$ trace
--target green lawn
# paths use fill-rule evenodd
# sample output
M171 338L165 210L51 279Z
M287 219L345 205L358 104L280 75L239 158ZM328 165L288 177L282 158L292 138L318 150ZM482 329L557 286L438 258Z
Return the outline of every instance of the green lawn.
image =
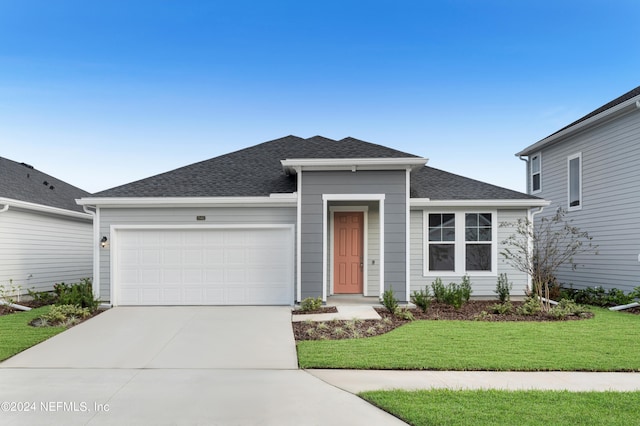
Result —
M36 328L28 325L29 322L46 312L50 307L46 306L29 311L0 316L0 361L4 360L26 349L51 337L65 330L65 327L44 327Z
M585 425L626 425L638 424L637 408L640 404L640 392L579 392L557 391L504 391L488 390L472 391L427 390L423 391L373 391L360 394L362 398L413 425L542 425L566 426Z
M326 341L302 341L297 345L300 368L311 368L467 370L526 371L553 370L560 371L640 371L640 340L637 335L640 328L640 316L594 308L595 318L587 320L548 322L493 322L471 321L415 321L386 334L370 338Z

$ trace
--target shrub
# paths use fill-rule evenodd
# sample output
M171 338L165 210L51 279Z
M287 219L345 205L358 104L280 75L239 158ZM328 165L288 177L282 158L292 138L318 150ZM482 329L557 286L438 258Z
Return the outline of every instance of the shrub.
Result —
M508 277L506 273L501 273L498 277L496 287L494 291L498 296L500 303L503 304L510 301L510 294L513 285L508 281Z
M427 311L431 303L431 297L429 293L429 288L426 286L424 290L416 291L412 292L410 300L413 303L424 312L428 312Z
M445 302L447 295L446 287L444 285L441 278L437 277L434 282L432 282L431 286L432 288L434 297L436 301L441 303L445 303Z
M585 313L586 309L580 305L576 304L573 300L564 299L559 302L558 305L554 306L549 312L550 315L557 319L564 319L568 316L573 315L579 315Z
M525 301L521 306L516 309L516 313L520 315L535 315L542 311L542 307L536 297L528 297Z
M320 297L316 298L308 297L301 301L300 306L300 310L305 311L314 311L320 309L322 305L322 298Z
M513 305L508 301L505 302L496 304L491 306L491 308L490 308L493 313L502 315L511 313L513 310Z
M596 286L577 290L572 289L567 290L569 298L579 304L583 304L588 305L604 307L622 305L633 302L634 300L640 293L636 294L638 287L628 294L625 294L621 289L613 288L608 291L600 286Z
M91 282L89 278L81 279L81 282L68 285L64 283L58 283L54 285L54 290L57 296L56 305L75 305L84 308L88 308L91 313L96 310L99 304L99 300L94 298Z
M474 316L473 319L475 321L487 321L491 319L492 319L492 315L484 310Z
M472 292L470 278L465 274L461 284L451 283L445 287L442 283L441 279L437 278L432 284L432 288L434 292L434 298L439 302L451 305L458 309L465 303L469 301Z
M383 306L387 309L390 313L395 314L398 308L398 301L395 296L392 287L388 290L384 291L382 301Z
M37 321L34 321L34 325L42 326L51 325L51 326L60 325L67 326L75 324L81 319L88 317L91 313L89 309L80 307L76 305L53 305L49 311L38 318Z
M38 292L33 289L28 289L27 291L32 300L36 305L41 306L53 304L56 300L56 296L55 293L49 292Z
M405 320L411 321L415 320L415 318L411 311L405 308L401 308L403 309L397 309L394 315L399 318Z
M469 301L472 293L471 281L469 276L465 274L462 279L462 283L461 283L459 288L461 293L461 297L463 301L465 303Z

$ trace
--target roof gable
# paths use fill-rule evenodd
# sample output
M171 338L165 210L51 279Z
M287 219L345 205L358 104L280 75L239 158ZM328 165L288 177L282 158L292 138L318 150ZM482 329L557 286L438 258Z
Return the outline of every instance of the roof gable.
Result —
M134 182L94 194L95 198L218 197L265 197L277 193L292 193L296 191L297 177L286 173L280 161L288 159L387 159L422 159L418 156L349 137L341 140L334 140L319 136L306 139L294 136L287 136L282 138L270 141ZM539 198L424 166L420 166L411 171L411 197L439 200L522 199L535 199Z
M296 191L296 178L287 174L283 169L281 160L293 158L301 159L306 158L378 158L417 157L414 155L349 137L338 141L319 136L306 139L295 136L287 136L282 138L266 142L247 148L177 169L128 184L97 193L95 197L196 197L267 196L273 193L290 193Z
M74 200L91 195L90 193L51 176L34 168L28 164L20 163L0 157L0 197L78 212L83 212L82 208Z

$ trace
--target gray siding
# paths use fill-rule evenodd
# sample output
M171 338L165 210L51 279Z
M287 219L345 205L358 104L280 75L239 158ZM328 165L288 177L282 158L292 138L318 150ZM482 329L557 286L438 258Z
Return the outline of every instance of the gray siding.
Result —
M13 280L13 286L21 286L21 293L24 294L31 289L38 291L49 291L53 289L53 284L61 282L74 283L83 278L93 278L92 258L93 238L91 221L44 214L10 207L8 211L0 213L0 286L4 286L8 290L10 286L8 281Z
M569 212L566 217L582 230L588 231L593 238L593 243L599 245L599 255L583 255L576 258L578 269L563 268L557 275L559 282L579 288L601 286L629 291L640 284L640 263L637 258L640 253L640 192L637 187L640 180L640 111L635 111L551 146L542 151L542 192L535 194L552 202L541 214L536 216L536 220L545 215L552 215L558 207L567 208L567 156L582 152L582 209Z
M469 274L473 290L472 297L487 298L496 297L495 291L498 273L507 273L509 280L513 283L512 296L523 296L528 282L527 275L514 269L511 265L505 262L500 253L504 247L501 243L515 231L514 227L506 224L514 224L520 218L527 218L527 210L498 210L497 214L498 234L498 271L491 276L482 276ZM424 276L425 255L424 250L424 241L426 230L423 221L423 210L411 210L411 239L410 244L411 268L411 281L410 288L411 292L420 290L427 286L431 286L437 275ZM441 276L443 283L455 282L460 283L464 274L453 276ZM479 210L476 208L469 208L470 212Z
M228 224L295 224L296 218L295 208L280 207L248 208L223 207L219 208L106 208L99 209L100 221L100 236L110 236L110 225L201 225ZM100 295L102 300L107 301L110 297L110 248L100 249ZM206 216L206 221L197 221L195 216Z
M322 296L322 286L329 284L322 281L323 194L385 194L384 207L385 255L385 287L392 285L399 299L406 300L405 288L406 280L406 171L359 171L303 172L302 185L301 237L302 241L301 254L302 298ZM330 278L327 273L327 282Z

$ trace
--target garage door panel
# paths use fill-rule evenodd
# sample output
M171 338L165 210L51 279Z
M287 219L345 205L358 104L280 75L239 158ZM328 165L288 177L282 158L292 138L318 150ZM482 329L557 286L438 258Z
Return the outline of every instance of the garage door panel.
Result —
M289 304L293 303L293 231L287 228L240 229L209 229L119 230L116 241L117 262L114 281L117 304L127 305L152 305Z

